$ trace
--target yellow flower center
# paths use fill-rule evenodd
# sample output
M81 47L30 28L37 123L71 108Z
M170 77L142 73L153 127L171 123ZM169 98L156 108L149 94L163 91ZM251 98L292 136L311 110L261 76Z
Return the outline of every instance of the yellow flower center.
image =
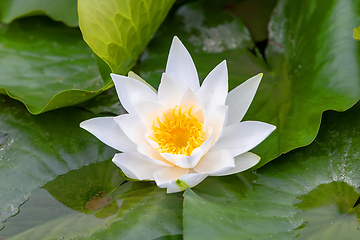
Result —
M152 131L153 129L153 136L149 136L149 138L156 142L159 146L157 150L160 150L161 153L166 153L179 154L187 156L190 156L192 152L195 148L200 147L204 140L205 134L203 124L191 113L193 106L192 106L186 111L182 111L180 107L176 106L176 107L163 112L163 117L161 121L158 116L156 120L153 121Z

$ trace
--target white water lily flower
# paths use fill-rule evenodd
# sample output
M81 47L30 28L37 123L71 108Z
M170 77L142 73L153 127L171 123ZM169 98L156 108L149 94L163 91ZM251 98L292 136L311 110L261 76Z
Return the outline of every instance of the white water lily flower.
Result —
M104 143L122 152L115 155L113 161L123 172L128 178L143 180L154 180L160 188L167 188L168 193L183 191L187 188L196 186L208 176L221 176L237 173L253 167L259 162L260 157L248 151L255 147L271 134L276 127L266 123L254 121L240 122L252 101L263 74L256 75L228 93L228 77L226 61L222 62L211 71L200 88L197 71L190 55L179 39L174 37L169 54L165 72L162 76L158 93L133 73L129 77L111 74L121 103L128 113L115 117L99 117L82 122L80 126L94 135Z

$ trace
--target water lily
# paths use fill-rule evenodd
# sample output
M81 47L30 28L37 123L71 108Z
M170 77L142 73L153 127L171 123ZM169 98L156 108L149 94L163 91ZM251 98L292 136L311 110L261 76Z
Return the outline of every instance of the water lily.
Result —
M174 37L168 58L166 69L162 76L158 92L132 72L127 76L111 74L121 103L128 113L114 117L99 117L82 122L80 126L94 135L104 143L122 152L115 155L113 161L123 172L128 178L143 180L154 180L160 188L167 188L168 193L183 191L187 188L196 186L208 176L221 176L237 173L253 167L259 162L260 157L248 151L258 145L275 130L275 126L266 123L255 121L241 121L253 99L263 74L254 76L228 93L228 77L226 61L222 62L214 68L204 80L200 88L197 71L190 55L179 39Z

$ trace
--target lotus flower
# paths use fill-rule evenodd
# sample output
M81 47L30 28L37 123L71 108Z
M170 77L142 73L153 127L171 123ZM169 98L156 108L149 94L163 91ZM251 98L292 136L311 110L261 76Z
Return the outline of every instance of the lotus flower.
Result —
M248 151L255 147L271 134L276 127L266 123L255 121L241 121L253 99L263 74L254 76L228 93L228 77L226 61L222 62L214 68L204 80L200 88L197 71L190 55L179 39L174 36L171 47L165 71L162 76L158 92L150 86L138 76L131 72L126 76L111 74L121 103L128 113L114 117L100 117L84 121L79 125L94 135L100 140L111 147L122 152L115 155L113 161L123 172L129 178L141 180L154 180L160 188L167 188L167 193L178 192L197 185L208 176L220 176L238 173L254 166L259 162L260 157Z

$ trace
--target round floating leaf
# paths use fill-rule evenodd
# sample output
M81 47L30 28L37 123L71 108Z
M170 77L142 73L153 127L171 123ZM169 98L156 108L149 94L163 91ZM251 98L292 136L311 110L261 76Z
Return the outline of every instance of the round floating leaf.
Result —
M111 68L113 73L125 74L135 63L141 53L165 18L175 0L105 0L101 1L93 0L79 0L79 25L85 40L95 53L103 59Z
M61 21L68 25L73 27L78 26L77 0L54 0L50 1L46 0L25 0L27 1L19 0L2 0L2 3L0 5L0 21L5 23L9 23L15 19L22 17L38 15L47 15L53 19L57 21Z
M359 197L359 193L356 192L353 187L344 182L331 182L331 183L319 185L318 187L307 194L300 197L301 203L294 205L298 208L303 210L299 216L300 218L305 219L303 225L299 227L300 234L298 239L307 239L311 240L322 239L346 239L350 239L354 236L359 234L360 207L353 208L355 200Z
M77 106L80 106L87 110L92 112L96 114L101 114L109 116L110 115L118 115L126 113L126 111L121 104L121 103L117 94L115 88L112 88L97 96L90 100L80 104Z
M344 110L349 108L359 100L360 93L359 74L359 43L348 37L354 23L360 16L356 9L360 4L358 0L330 1L321 0L316 2L316 8L313 1L293 1L281 0L276 7L269 26L270 38L266 53L266 62L257 51L250 51L254 46L249 34L245 27L239 19L221 10L218 2L212 1L195 2L183 5L163 24L158 33L145 51L134 71L154 86L158 84L165 67L167 53L173 36L177 35L188 49L193 58L202 79L219 63L223 60L227 60L229 71L229 82L230 90L243 82L248 78L263 71L264 75L254 100L244 120L255 120L274 124L277 128L269 137L254 150L262 158L257 167L261 166L283 153L308 144L314 139L318 131L322 113L327 109Z
M112 83L108 73L110 72L105 63L101 63L101 59L96 58L99 63L101 73L104 75L104 82L101 78L98 67L91 51L82 39L79 29L66 27L62 24L50 21L46 18L28 18L16 21L8 25L2 25L0 33L0 93L6 94L15 99L22 101L32 114L36 114L58 108L73 105L89 99L97 95L112 86Z
M5 134L6 138L0 145L0 190L1 194L0 203L0 222L4 221L18 211L18 206L28 199L32 192L57 176L91 163L107 160L113 157L115 151L103 144L91 135L79 127L79 123L84 120L95 116L85 111L73 108L63 109L36 116L30 115L21 104L4 96L0 96L0 126L1 132Z
M20 207L20 213L6 222L4 230L0 232L2 236L12 239L21 239L25 238L38 239L50 239L54 238L77 239L152 239L164 236L163 239L180 239L171 237L182 233L181 220L181 214L182 200L181 193L175 194L166 194L165 189L159 189L154 183L140 182L127 182L120 185L123 181L119 176L117 167L110 161L105 161L75 170L58 177L44 186L58 201L48 196L40 200L39 195L44 196L43 191L36 191L29 201ZM37 216L37 221L33 221L34 209L42 209ZM56 207L58 211L50 210Z
M318 136L314 142L307 147L295 150L268 164L254 173L249 172L227 177L215 178L209 178L193 190L188 189L185 193L184 206L184 239L334 239L352 239L360 234L360 206L353 207L359 198L360 144L360 105L358 105L344 113L328 112L324 113L324 120Z

